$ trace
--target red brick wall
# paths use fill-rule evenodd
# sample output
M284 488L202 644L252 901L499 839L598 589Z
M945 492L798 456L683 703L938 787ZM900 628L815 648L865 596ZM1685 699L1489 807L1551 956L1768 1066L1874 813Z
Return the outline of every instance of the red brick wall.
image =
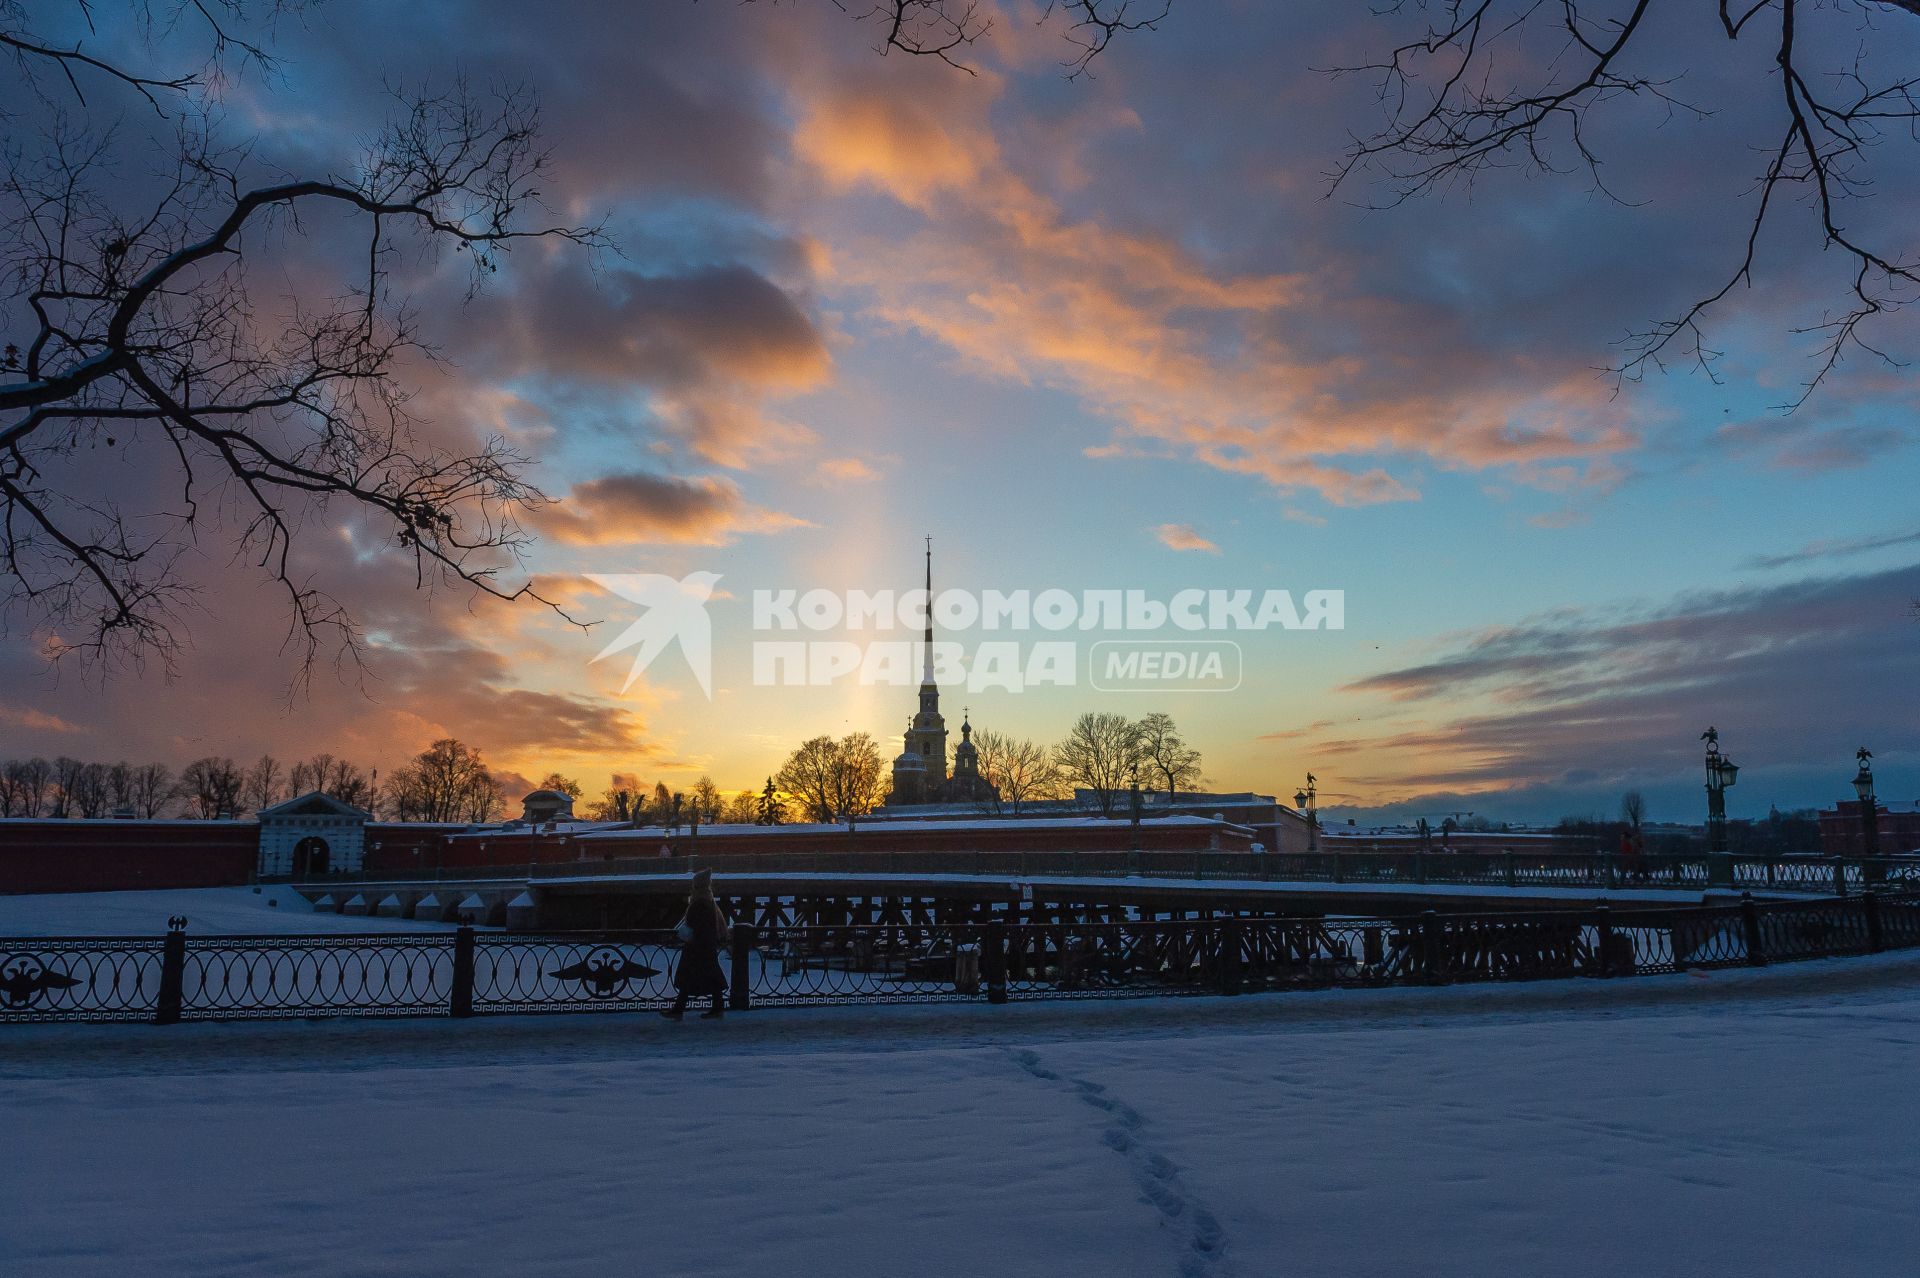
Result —
M1857 800L1838 802L1834 810L1820 812L1818 819L1821 854L1831 856L1865 856L1865 834L1862 822L1862 803ZM1906 811L1889 812L1883 807L1876 807L1876 830L1879 853L1885 856L1920 850L1920 813Z
M249 881L257 861L258 828L255 824L227 821L89 821L0 819L0 893L73 892L240 885Z
M1133 840L1128 821L1113 821L1097 827L1062 824L1012 829L981 827L898 830L881 823L859 827L857 831L785 829L730 833L720 829L703 829L696 839L683 830L671 840L672 854L780 854L845 851L951 852L958 851L1126 851ZM441 867L513 867L590 860L639 858L657 855L669 840L657 832L590 839L525 833L472 835L447 840L439 852ZM366 861L368 871L398 875L433 871L435 850L423 846L419 855L393 838L376 836L369 826ZM1217 827L1161 824L1148 819L1140 826L1140 847L1150 851L1208 851ZM1219 851L1247 852L1252 840L1246 832L1220 831Z

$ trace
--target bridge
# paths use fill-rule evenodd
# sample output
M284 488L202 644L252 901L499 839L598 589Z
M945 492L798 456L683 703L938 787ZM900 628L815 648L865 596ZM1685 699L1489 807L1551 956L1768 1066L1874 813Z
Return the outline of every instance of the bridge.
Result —
M466 921L515 929L668 927L695 869L709 869L731 916L774 926L881 924L909 920L940 922L1174 921L1222 916L1256 917L1410 913L1432 908L1487 911L1548 909L1607 900L1649 909L1751 893L1764 900L1847 895L1877 888L1920 887L1920 862L1905 858L1740 857L1721 855L1619 857L1576 853L1367 853L965 852L909 853L862 851L538 862L522 867L444 868L432 876L343 876L293 885L320 911L438 921Z

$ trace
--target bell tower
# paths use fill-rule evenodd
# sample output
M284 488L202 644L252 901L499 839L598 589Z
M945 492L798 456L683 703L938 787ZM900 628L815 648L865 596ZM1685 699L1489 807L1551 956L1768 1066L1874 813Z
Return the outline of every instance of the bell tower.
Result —
M939 690L936 683L933 647L933 594L931 580L931 537L927 536L925 569L926 611L923 645L923 677L919 692L919 708L913 719L906 738L907 750L921 758L928 790L947 779L947 730L939 708Z
M947 778L947 730L939 708L939 692L935 677L933 645L933 595L931 581L931 539L928 535L926 554L926 615L923 642L923 676L918 695L918 710L910 720L905 736L905 749L894 764L894 787L889 802L894 804L926 802Z

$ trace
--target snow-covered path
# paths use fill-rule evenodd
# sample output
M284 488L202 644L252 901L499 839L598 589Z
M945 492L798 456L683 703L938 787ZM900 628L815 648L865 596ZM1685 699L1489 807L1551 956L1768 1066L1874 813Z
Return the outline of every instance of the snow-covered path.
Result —
M61 1274L1261 1275L1270 1274L1861 1274L1905 1271L1920 1244L1914 1067L1920 1048L1920 956L1890 956L1697 977L1080 1005L769 1010L708 1024L623 1015L257 1025L19 1026L0 1036L0 1123L13 1153L0 1161L0 1273Z

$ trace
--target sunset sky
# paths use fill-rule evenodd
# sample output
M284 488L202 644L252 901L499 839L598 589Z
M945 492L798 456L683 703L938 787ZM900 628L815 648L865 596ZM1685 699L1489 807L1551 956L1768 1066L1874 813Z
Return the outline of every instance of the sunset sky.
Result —
M223 91L222 126L268 172L338 168L388 111L384 85L523 83L538 89L556 169L543 194L561 221L604 222L613 250L527 245L471 303L462 261L409 260L408 289L445 362L409 369L420 418L453 435L501 434L531 456L555 504L535 517L529 570L595 627L585 634L540 608L416 594L406 565L338 511L307 520L301 560L363 619L371 645L363 683L324 671L289 697L283 603L215 531L184 564L201 608L175 674L48 666L44 630L17 622L0 649L0 751L113 759L343 755L387 770L437 736L459 736L518 779L563 770L597 794L612 776L754 788L802 738L864 729L896 752L912 689L752 687L748 603L755 588L911 589L930 533L939 585L984 590L1343 589L1346 629L1246 634L1242 687L1148 698L1078 688L944 694L947 719L1053 740L1081 710L1169 711L1200 748L1212 787L1289 794L1311 769L1334 812L1539 819L1615 808L1622 789L1645 790L1651 820L1700 820L1699 733L1712 723L1743 770L1729 810L1745 816L1847 798L1855 747L1875 749L1883 799L1920 798L1920 518L1916 372L1854 358L1793 413L1815 340L1795 333L1837 302L1846 268L1783 222L1755 276L1713 319L1719 383L1684 366L1622 385L1606 374L1623 337L1719 286L1747 234L1745 204L1778 108L1727 65L1672 67L1715 112L1703 120L1627 103L1595 132L1616 202L1581 177L1507 173L1396 208L1364 180L1329 199L1326 172L1380 116L1368 81L1315 70L1364 61L1406 34L1361 4L1179 3L1159 30L1124 37L1078 79L1060 66L1073 49L1033 3L1007 2L963 70L874 49L880 33L825 1L530 5L331 3L278 28L279 76L243 76ZM717 572L713 701L671 653L622 695L626 660L590 661L634 612L584 574ZM1893 141L1870 216L1911 225L1920 166ZM139 462L107 453L90 461L102 486L141 499ZM1893 315L1874 334L1892 356L1920 353L1914 321ZM1920 42L1906 28L1880 33L1877 54L1913 65Z

